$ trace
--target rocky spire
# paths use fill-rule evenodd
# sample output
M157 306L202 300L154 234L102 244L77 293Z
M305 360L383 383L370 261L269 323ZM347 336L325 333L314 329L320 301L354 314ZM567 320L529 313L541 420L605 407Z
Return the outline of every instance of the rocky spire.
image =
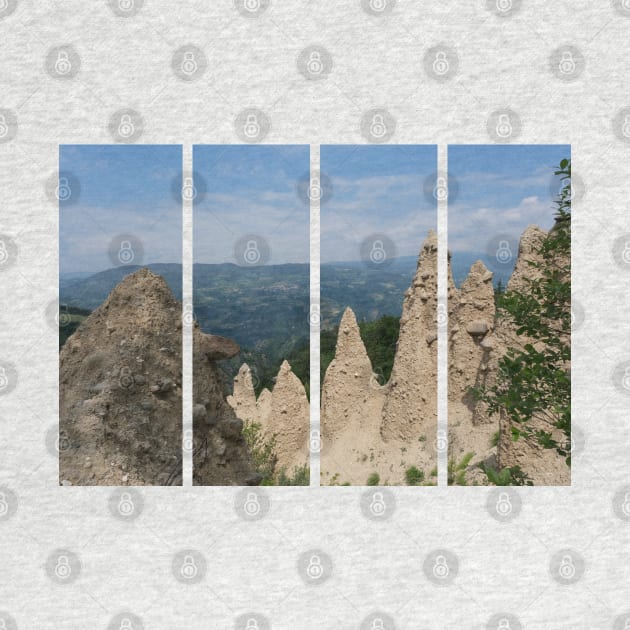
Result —
M182 309L165 280L143 267L123 278L106 299L65 343L60 354L60 430L72 447L60 453L60 478L76 485L174 485L182 483ZM231 340L204 335L196 325L193 330L194 407L193 414L195 454L203 447L206 457L202 463L195 459L195 482L200 484L241 485L253 480L250 456L241 434L242 425L226 402L222 377L212 357L239 350ZM209 339L212 351L207 353Z
M483 406L474 402L469 392L469 387L485 383L487 376L492 346L492 334L495 316L494 290L492 282L493 275L480 260L472 265L468 275L458 291L454 286L449 289L449 401L464 404L473 411L473 425L488 419L483 414Z
M256 401L251 373L247 365L243 364L234 380L233 395L228 398L229 403L240 420L259 423L265 436L270 437L275 436L275 453L277 457L277 469L286 469L288 473L292 473L295 466L301 466L308 463L308 440L310 421L310 411L309 402L303 385L299 379L292 371L290 364L286 360L281 364L272 392L264 388Z
M310 421L310 415L309 402L303 385L299 379L293 372L289 363L285 360L280 367L271 396L271 406L270 413L266 416L261 418L262 427L268 434L276 435L276 452L278 459L278 468L286 468L288 472L292 472L294 466L300 466L308 463L308 440Z
M384 439L418 440L420 435L429 436L435 435L437 419L437 397L436 393L437 359L437 235L431 230L421 248L416 272L410 288L405 292L398 342L391 377L387 385L386 398L382 413L381 434Z
M253 380L250 368L245 362L240 368L238 374L234 379L233 390L233 395L227 397L227 401L234 410L237 416L245 421L252 421L257 420L258 415L256 398Z
M348 307L344 312L339 326L335 356L327 368L322 389L322 408L321 421L323 433L330 439L345 428L351 416L361 409L367 398L374 394L375 390L381 387L375 376L361 336L354 312ZM371 418L363 417L364 422L369 422ZM372 422L378 421L372 418Z
M507 290L517 290L522 284L524 278L532 278L538 275L537 271L532 267L531 262L541 262L540 258L536 253L548 233L541 228L535 225L529 225L522 234L519 243L518 255L514 270L507 285Z

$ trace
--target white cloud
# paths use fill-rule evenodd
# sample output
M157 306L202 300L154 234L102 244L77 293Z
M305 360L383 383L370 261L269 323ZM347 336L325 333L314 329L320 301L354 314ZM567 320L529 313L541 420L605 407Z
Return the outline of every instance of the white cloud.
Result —
M457 203L449 207L449 224L448 228L449 242L449 249L453 252L479 252L484 250L485 246L495 235L503 233L512 234L518 239L525 228L531 224L536 224L545 229L549 229L553 224L553 211L549 199L542 199L536 196L529 196L522 199L515 207L490 207L484 206L476 208L465 207L462 203Z

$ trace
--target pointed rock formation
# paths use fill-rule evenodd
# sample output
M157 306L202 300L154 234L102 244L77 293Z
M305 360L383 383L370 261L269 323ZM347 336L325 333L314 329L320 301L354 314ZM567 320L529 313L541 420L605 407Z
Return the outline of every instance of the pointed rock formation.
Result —
M322 444L320 458L323 481L365 484L370 475L376 473L382 483L403 484L405 469L411 465L419 466L428 473L435 464L433 445L436 429L436 388L437 324L436 320L437 236L431 231L421 250L416 273L411 286L405 293L398 342L391 376L387 384L381 384L374 373L352 310L347 308L340 323L335 357L328 367L323 383L321 412Z
M476 453L469 466L469 482L474 480L485 484L488 480L473 467L483 461L496 468L519 466L538 485L570 483L570 470L553 449L543 449L533 438L513 441L509 421L506 416L489 415L485 404L474 400L468 392L470 386L492 386L496 381L499 362L509 348L522 348L530 339L517 335L513 324L509 318L496 318L491 273L478 261L458 291L449 280L449 432L452 457L458 460L467 452ZM530 262L543 262L536 252L548 233L536 226L530 224L522 234L514 270L507 285L507 290L521 290L525 288L527 280L537 277L540 273ZM535 429L549 429L534 418L531 425ZM498 433L498 444L494 445Z
M381 434L385 440L394 439L406 441L418 440L420 435L435 437L437 421L437 293L437 235L431 230L423 245L418 261L417 270L411 286L405 293L399 336L391 377L387 385L386 398L382 414Z
M519 244L518 255L513 272L507 285L507 290L518 290L522 287L524 278L534 279L539 273L531 263L539 263L543 261L536 252L549 233L535 225L529 225L522 234Z
M254 385L251 370L245 362L240 368L238 374L234 379L233 390L233 394L227 398L227 402L231 406L238 417L245 421L257 421L258 415L257 404Z
M60 451L60 478L76 485L160 485L181 484L182 404L181 383L181 305L174 297L163 278L144 268L125 277L112 291L102 305L92 312L64 345L60 353L60 436L69 447Z
M104 303L90 315L64 345L60 354L60 433L71 446L60 453L60 477L76 485L173 485L182 483L182 309L162 277L143 267L124 278L112 291ZM226 442L224 452L207 463L203 471L194 470L197 483L243 484L251 475L251 458L237 425L238 421L226 402L223 381L219 370L210 357L234 352L235 342L203 334L196 326L193 336L195 347L204 349L194 353L195 396L193 409L194 443L209 448L216 443L216 435Z
M308 461L308 438L310 422L309 402L304 387L299 379L293 372L289 363L285 360L280 367L271 396L271 408L269 413L261 416L261 423L265 432L276 436L276 452L278 460L277 468L285 468L290 474L295 466L304 466Z
M290 475L296 466L302 466L308 464L308 440L310 421L309 403L304 387L299 379L293 372L289 363L285 360L280 367L272 393L265 387L256 401L254 388L249 367L245 364L240 368L238 376L234 380L234 390L228 401L238 418L245 422L254 422L260 424L264 435L275 438L275 452L277 457L276 470L285 469Z
M379 474L381 483L404 483L404 468L410 465L419 466L426 474L435 464L434 444L437 421L437 238L431 231L422 247L413 283L405 293L398 341L390 381L382 387L377 383L353 313L347 308L340 323L335 357L327 369L323 384L321 409L322 447L320 457L323 482L346 482L363 484L372 472ZM486 404L473 399L470 386L492 386L496 381L499 360L509 347L522 347L528 340L517 334L509 319L496 319L493 274L478 260L459 289L453 284L449 253L448 263L449 459L459 462L468 451L475 453L466 472L468 482L488 483L477 465L482 462L498 468L519 465L536 484L570 484L569 469L552 449L543 449L533 440L512 441L509 423L488 414ZM507 289L520 289L526 280L540 273L530 262L542 262L536 252L547 233L536 226L529 226L522 235L518 258Z
M373 423L377 420L362 410L366 401L382 389L373 372L371 363L360 335L359 327L354 312L348 307L344 312L339 326L335 357L327 368L322 389L321 414L321 427L328 439L332 439L350 424L354 425L358 428L365 423ZM357 422L349 422L352 417L357 417Z
M475 261L459 290L454 286L449 263L449 404L465 404L472 414L473 425L489 421L485 413L485 406L475 402L469 393L467 388L485 384L488 374L488 363L491 358L492 346L491 342L495 319L494 289L492 282L493 275L481 261Z

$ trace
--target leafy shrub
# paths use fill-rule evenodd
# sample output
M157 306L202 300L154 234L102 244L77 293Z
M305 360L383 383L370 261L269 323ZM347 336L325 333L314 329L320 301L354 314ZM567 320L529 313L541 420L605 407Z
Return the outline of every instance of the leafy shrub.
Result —
M277 457L275 452L276 444L276 435L267 436L263 434L260 423L246 422L243 429L243 436L252 455L255 469L263 477L260 485L269 486L273 485L284 486L308 486L310 482L310 469L308 465L294 467L292 474L287 473L285 468L276 471Z
M262 431L260 423L252 422L249 421L244 424L243 435L251 453L255 469L263 478L260 485L274 485L275 468L277 461L277 457L275 453L276 439L275 435L270 437L264 435Z
M533 482L528 477L520 468L519 466L510 467L506 467L499 471L492 468L492 467L481 464L480 467L483 470L487 477L489 482L497 486L533 486Z
M555 224L535 252L542 262L528 262L537 271L536 278L523 278L524 286L519 290L507 291L500 295L498 315L514 324L517 334L532 340L521 348L509 348L499 362L496 383L489 387L470 388L474 397L487 403L489 413L498 417L503 413L509 421L512 437L516 440L522 437L533 438L545 449L555 448L570 467L571 419L571 380L570 375L571 341L571 159L563 159L554 174L561 177L564 183L556 202ZM532 424L533 418L543 422L544 429L535 428ZM555 431L563 432L563 439L557 441L553 436Z
M458 464L455 459L449 459L448 466L448 485L467 485L467 481L465 476L466 470L474 454L473 452L468 452Z
M424 472L420 470L415 466L411 466L406 470L405 475L406 484L410 486L414 486L418 485L423 482L425 477Z
M281 486L308 486L310 483L310 469L308 465L294 467L292 476L287 475L284 468L278 473L276 485Z

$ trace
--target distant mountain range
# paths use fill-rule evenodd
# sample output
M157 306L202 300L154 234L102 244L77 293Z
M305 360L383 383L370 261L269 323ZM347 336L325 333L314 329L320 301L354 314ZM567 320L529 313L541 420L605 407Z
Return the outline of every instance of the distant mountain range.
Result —
M230 263L218 264L194 264L193 269L194 314L204 331L233 338L244 348L286 355L297 343L309 337L309 264L290 264L243 267ZM360 261L325 263L320 266L322 328L335 327L346 306L351 306L359 320L372 321L384 315L400 316L404 291L409 287L416 269L416 256L395 258L386 268L370 268ZM127 275L141 267L132 265L113 268L93 274L85 273L60 274L60 303L91 310L99 306L115 286ZM181 300L182 292L181 264L159 263L146 265L154 272L164 277L177 299ZM465 278L471 265L478 259L484 260L484 254L460 254L452 257L453 276L457 286ZM505 286L512 269L501 274L495 273L495 284L501 280Z

